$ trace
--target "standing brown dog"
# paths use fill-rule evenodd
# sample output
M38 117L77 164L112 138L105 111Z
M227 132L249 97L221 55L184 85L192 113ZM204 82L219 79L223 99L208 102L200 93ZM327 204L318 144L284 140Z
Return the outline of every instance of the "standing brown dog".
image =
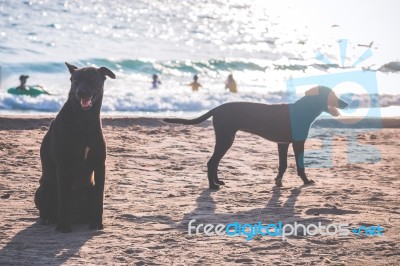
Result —
M338 116L340 112L335 108L346 108L348 104L338 98L330 88L320 86L311 89L306 92L306 96L291 104L282 104L272 105L244 102L238 102L226 103L211 110L205 114L197 118L191 120L183 119L164 119L164 122L191 125L201 123L213 115L213 124L215 133L216 141L214 152L211 158L208 162L208 173L209 187L212 189L218 189L220 185L224 185L223 181L219 180L217 172L219 163L222 158L231 146L234 140L236 132L240 130L246 132L258 135L271 141L278 143L279 159L279 169L278 174L275 180L276 186L281 187L283 175L287 167L287 155L289 144L292 143L295 155L297 168L297 172L305 184L315 183L308 179L305 173L304 166L304 143L307 138L310 126L319 115L323 112L328 112L334 116Z
M103 201L105 174L106 146L102 131L100 116L103 94L103 86L107 76L115 80L115 75L112 71L105 67L96 68L92 67L78 68L67 63L66 64L71 74L71 87L67 101L51 124L49 129L43 140L40 151L42 166L42 176L40 180L40 185L35 194L35 203L40 212L40 216L45 223L57 222L56 229L62 232L71 232L70 223L78 221L86 221L91 223L89 228L96 229L102 229Z

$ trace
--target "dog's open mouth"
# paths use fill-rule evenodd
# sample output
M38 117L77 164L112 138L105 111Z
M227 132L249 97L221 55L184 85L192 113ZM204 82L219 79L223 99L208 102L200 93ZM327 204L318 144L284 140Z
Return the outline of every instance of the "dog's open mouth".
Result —
M80 101L81 106L83 110L89 110L92 106L92 98L94 97L89 97L91 98L82 98Z
M328 106L328 111L332 116L336 117L340 116L340 113L337 108L330 106Z

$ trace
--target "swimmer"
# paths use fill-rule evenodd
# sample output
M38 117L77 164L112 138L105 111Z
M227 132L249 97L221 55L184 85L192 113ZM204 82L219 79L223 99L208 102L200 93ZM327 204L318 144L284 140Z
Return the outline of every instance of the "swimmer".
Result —
M160 86L161 82L160 80L159 80L157 75L155 73L152 77L153 79L152 83L152 87L153 89L157 89L158 87L159 84Z
M19 77L20 83L20 85L15 88L18 90L27 90L27 88L26 84L27 80L29 77L28 75L22 75Z
M225 89L229 89L229 91L233 93L237 93L237 88L236 81L234 79L232 74L229 74L229 75L225 83Z
M193 92L196 91L198 91L199 87L203 87L202 86L201 84L197 82L198 78L197 74L196 76L195 74L193 78L195 80L191 83L187 85L191 87Z
M26 85L27 81L27 79L30 77L27 75L20 75L19 79L20 81L20 85L16 87L15 88L16 91L21 91L25 92L23 94L30 92L33 90L38 91L43 94L52 95L44 89L42 85Z

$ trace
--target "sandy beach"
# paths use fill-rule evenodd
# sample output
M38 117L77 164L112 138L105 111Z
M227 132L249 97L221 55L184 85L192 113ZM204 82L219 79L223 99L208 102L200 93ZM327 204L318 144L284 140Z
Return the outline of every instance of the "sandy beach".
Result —
M206 164L213 151L214 133L210 121L194 126L170 126L155 118L103 118L103 128L108 148L104 210L104 231L89 231L86 224L73 226L73 233L63 234L55 231L55 225L43 225L39 219L33 200L41 173L39 150L52 117L0 117L0 265L88 264L97 265L111 264L148 265L205 265L209 264L308 265L396 265L400 259L400 166L399 162L400 132L398 120L384 123L388 128L359 131L356 139L367 148L351 154L346 147L353 129L312 128L311 135L316 136L306 143L308 149L318 149L324 140L329 140L332 156L318 156L312 159L316 165L332 164L330 168L308 168L307 173L317 184L305 187L296 175L293 151L289 152L289 166L283 181L284 187L280 189L274 188L274 178L277 171L278 159L276 145L259 137L239 132L233 146L221 162L219 176L227 185L215 192L209 190L206 175ZM266 223L311 223L336 224L347 223L352 227L379 225L384 228L382 237L351 234L344 236L299 235L286 237L256 236L248 242L244 236L212 235L188 236L188 224L193 218L196 224L226 224L234 222L255 224L259 221ZM364 159L362 163L350 163L351 159Z

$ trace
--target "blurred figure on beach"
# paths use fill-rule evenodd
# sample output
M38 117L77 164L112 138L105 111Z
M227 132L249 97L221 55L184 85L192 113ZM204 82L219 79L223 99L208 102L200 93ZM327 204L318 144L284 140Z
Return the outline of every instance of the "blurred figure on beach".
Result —
M159 87L157 86L161 84L161 82L156 74L153 74L152 79L153 79L152 83L152 87L153 89L157 89Z
M225 89L229 89L229 91L233 93L237 93L237 88L236 81L234 79L232 74L229 74L227 79L225 83Z
M30 77L27 75L20 75L19 79L20 81L20 85L16 87L16 89L21 90L27 90L26 85L27 79Z
M203 87L202 86L199 82L198 84L198 76L196 75L194 75L193 79L195 80L191 83L187 85L190 86L192 89L192 91L198 91L199 87Z

